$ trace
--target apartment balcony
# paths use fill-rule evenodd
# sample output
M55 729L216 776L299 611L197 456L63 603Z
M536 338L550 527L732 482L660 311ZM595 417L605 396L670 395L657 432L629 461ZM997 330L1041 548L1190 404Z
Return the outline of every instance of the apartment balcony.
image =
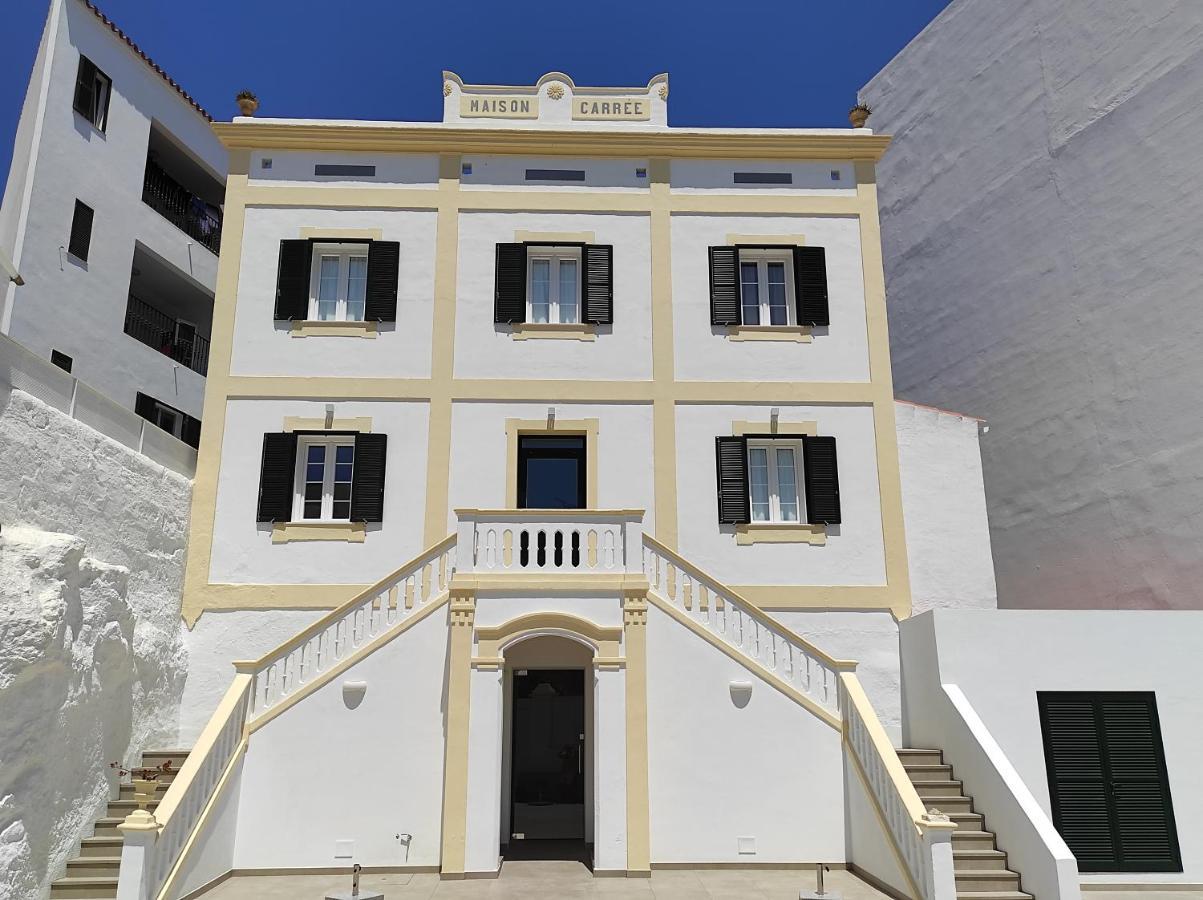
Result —
M142 201L194 240L215 254L219 251L222 217L220 205L224 198L224 184L156 124L151 130L149 138Z
M131 294L128 300L124 329L125 333L203 376L207 375L210 340L197 332L195 323L175 318L143 300Z

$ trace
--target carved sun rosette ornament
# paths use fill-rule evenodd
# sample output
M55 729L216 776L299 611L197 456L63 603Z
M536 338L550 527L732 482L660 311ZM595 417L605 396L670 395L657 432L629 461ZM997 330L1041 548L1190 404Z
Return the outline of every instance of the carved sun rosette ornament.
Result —
M443 92L444 96L450 96L453 90L452 84L448 81L444 83L443 88Z
M659 96L662 101L666 101L668 97L668 89L667 85L661 85L659 89Z
M553 83L548 87L547 94L548 98L552 100L558 100L562 98L565 92L563 85L557 83Z

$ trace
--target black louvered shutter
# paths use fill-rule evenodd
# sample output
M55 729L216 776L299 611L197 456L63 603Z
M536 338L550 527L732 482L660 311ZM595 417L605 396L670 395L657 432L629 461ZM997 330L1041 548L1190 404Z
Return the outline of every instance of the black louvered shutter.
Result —
M297 435L293 433L269 433L264 435L258 503L257 522L286 522L291 519L293 503L295 469L297 453Z
M396 321L399 266L399 242L371 241L369 247L366 289L365 320L378 321L392 322Z
M135 409L136 414L147 420L155 421L155 402L153 398L141 392L136 392Z
M382 522L383 510L386 466L387 434L360 434L355 437L355 455L353 467L350 514L351 521Z
M89 256L90 248L90 238L92 233L94 213L93 209L77 199L75 203L67 251L78 259L86 262Z
M583 249L585 277L584 288L583 321L596 324L613 324L613 247L609 245L586 245Z
M835 437L827 436L804 436L803 443L805 478L805 495L809 524L839 524L841 520L840 498Z
M739 325L741 321L738 275L738 248L729 246L709 247L709 272L711 319L713 325Z
M718 492L718 519L721 524L745 524L750 522L750 504L747 457L747 442L745 437L716 437L717 488Z
M199 448L199 444L201 427L201 422L194 417L185 415L181 429L181 440L185 443L194 448Z
M312 251L312 243L307 240L281 240L280 245L278 275L275 308L275 320L307 320L309 310Z
M495 302L495 323L519 323L525 321L526 303L526 245L521 243L504 243L496 245Z
M1146 692L1102 693L1039 693L1038 697L1054 823L1084 872L1181 872L1181 860L1154 695Z
M825 326L830 325L828 290L824 247L799 246L794 248L795 299L798 325Z
M88 58L81 55L78 67L73 106L75 110L91 122L92 120L94 101L94 88L97 68Z

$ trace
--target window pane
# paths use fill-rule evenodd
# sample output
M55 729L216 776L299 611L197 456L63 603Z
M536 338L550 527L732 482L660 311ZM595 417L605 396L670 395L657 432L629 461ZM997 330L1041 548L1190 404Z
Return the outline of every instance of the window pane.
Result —
M342 445L336 447L334 453L334 472L332 518L338 520L348 519L350 515L351 484L353 468L354 446Z
M322 519L322 501L324 485L325 463L327 447L323 444L309 444L305 450L305 482L302 488L302 518L307 519Z
M531 321L538 323L545 323L549 321L550 290L550 261L545 259L536 259L531 262Z
M743 311L742 322L746 325L760 325L760 315L757 264L753 262L743 262L741 266L741 292Z
M321 500L312 502L307 501L304 503L303 516L304 519L321 519Z
M793 448L777 447L776 453L777 479L781 520L785 522L798 522L798 497L796 483L795 454Z
M349 258L346 316L347 321L362 321L364 317L366 290L367 266L367 258L363 256L353 256Z
M559 282L559 323L574 323L578 322L577 303L578 268L576 259L561 259L558 266Z
M332 510L332 518L336 520L348 520L350 517L350 505L349 501L335 501Z
M336 317L339 259L335 256L322 256L320 262L320 273L319 278L317 319L322 320L332 320Z
M353 462L354 456L354 446L348 445L341 445L336 448L336 462L342 464L348 464Z
M787 296L785 274L786 265L782 262L769 262L768 267L768 297L770 325L788 325Z
M767 450L763 448L749 448L749 470L752 516L752 521L768 521L770 517L769 504L769 491Z

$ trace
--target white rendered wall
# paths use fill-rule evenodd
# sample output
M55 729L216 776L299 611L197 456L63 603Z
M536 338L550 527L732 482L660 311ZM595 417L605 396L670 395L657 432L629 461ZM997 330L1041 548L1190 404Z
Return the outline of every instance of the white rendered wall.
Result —
M650 220L647 214L575 214L464 212L460 217L458 268L456 286L455 376L459 378L521 378L615 380L645 380L651 377L651 295ZM514 242L518 231L542 233L566 233L593 232L595 244L613 244L613 324L597 326L597 339L591 342L568 340L513 340L510 326L494 323L496 243Z
M439 866L443 781L447 612L440 609L252 734L243 771L234 866L241 869L349 866ZM342 686L347 681L367 681L367 690L359 706L352 710L344 704ZM335 858L335 841L352 841L350 858Z
M131 408L140 390L199 418L205 378L123 332L135 242L140 242L203 292L212 293L217 258L141 201L148 140L153 120L187 148L219 180L226 172L226 154L200 114L79 1L54 0L61 13L53 17L47 59L38 58L48 76L44 105L27 105L23 116L32 115L38 132L37 159L26 193L6 194L4 220L11 221L10 205L24 202L22 232L15 237L14 260L26 283L23 287L8 285L7 333L44 359L56 348L74 358L73 373L123 405ZM114 81L106 129L103 135L71 110L80 52L87 56ZM96 210L88 263L75 260L65 252L76 198ZM14 155L14 166L25 165L19 155Z
M1197 687L1203 679L1203 660L1197 651L1203 631L1203 612L1103 611L938 610L901 623L905 724L908 747L938 741L945 724L941 719L943 698L931 683L958 686L1047 815L1052 818L1036 691L1155 691L1170 786L1184 867L1183 873L1083 875L1083 882L1122 883L1203 882L1203 818L1196 799L1203 794L1203 775L1198 766L1198 748L1203 738L1203 718L1199 714ZM999 828L1000 847L1006 848L1006 828ZM991 823L992 809L979 809ZM966 790L972 795L975 784L967 781ZM957 768L956 757L944 760Z
M648 740L651 861L704 863L841 862L845 860L843 776L840 733L759 679L750 671L652 606L648 615ZM751 698L743 709L737 707L730 693L731 681L752 682ZM755 837L755 854L739 854L738 837Z
M271 150L251 152L249 184L270 184L276 186L311 186L315 183L340 187L357 187L383 184L410 189L434 189L438 183L438 157L433 155L351 153ZM354 177L338 176L315 176L315 165L375 165L375 175ZM384 211L374 211L374 216Z
M51 880L60 876L79 839L103 812L113 789L109 761L137 762L141 750L173 746L187 659L180 637L180 596L190 491L189 481L22 392L0 391L0 608L0 852L0 897L15 900L39 896Z
M817 162L785 160L673 160L671 167L671 189L674 193L689 194L717 194L799 196L834 196L854 194L856 189L854 168L851 163L836 161ZM734 184L735 172L774 173L785 173L791 176L790 184Z
M640 192L648 190L647 161L633 158L613 159L574 159L558 157L546 158L514 156L494 156L469 154L463 157L463 163L472 165L472 172L461 176L461 187L465 190L505 190L573 192L588 191ZM527 169L579 170L586 172L584 181L526 181ZM643 168L645 173L642 178L637 175L637 168Z
M858 219L849 217L747 216L676 214L671 217L674 368L677 379L689 381L783 381L853 382L869 380L865 305ZM728 327L711 325L708 247L728 245L728 235L804 235L806 245L825 247L831 324L814 328L813 343L750 341L732 341L727 335Z
M1203 6L1196 2L1115 3L1108 0L1031 0L1025 3L957 0L861 90L876 130L896 136L877 171L896 389L905 398L984 416L992 425L982 447L1002 606L1180 608L1203 606L1199 472L1203 459L1195 408L1203 387L1199 348L1203 325L1189 301L1203 280L1199 216L1203 183L1193 176L1202 124L1194 113L1203 66Z
M431 372L436 212L415 210L349 210L252 207L247 209L239 281L231 371L235 375L262 376L309 376L334 373L341 377L427 378ZM273 320L281 240L302 238L302 228L379 229L383 240L400 242L397 322L379 324L376 339L334 336L292 337L290 322Z

